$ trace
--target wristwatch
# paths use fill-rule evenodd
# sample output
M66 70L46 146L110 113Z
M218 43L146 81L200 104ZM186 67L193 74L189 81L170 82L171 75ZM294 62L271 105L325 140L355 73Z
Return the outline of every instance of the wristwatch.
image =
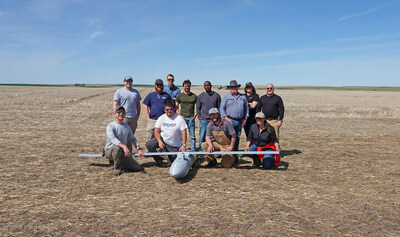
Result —
M186 147L186 144L181 145L185 147Z

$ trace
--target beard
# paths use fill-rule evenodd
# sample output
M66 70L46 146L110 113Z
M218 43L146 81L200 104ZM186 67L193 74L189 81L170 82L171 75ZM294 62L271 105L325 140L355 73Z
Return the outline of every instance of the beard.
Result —
M155 89L157 93L160 93L164 90L162 89L164 88L155 86Z

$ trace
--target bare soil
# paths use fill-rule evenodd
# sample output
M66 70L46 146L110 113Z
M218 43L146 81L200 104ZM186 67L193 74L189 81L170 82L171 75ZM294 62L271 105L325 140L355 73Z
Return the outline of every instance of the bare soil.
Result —
M125 173L117 178L113 176L112 168L105 158L80 158L79 153L100 153L105 143L105 126L113 120L112 99L116 88L78 88L22 87L0 86L0 145L1 155L0 178L0 236L9 236L234 236L399 236L400 230L400 92L342 91L312 90L276 90L285 102L286 114L281 132L282 161L278 170L268 171L251 167L251 158L244 157L238 167L230 169L217 168L207 169L203 167L207 162L197 163L186 179L178 180L169 177L168 167L156 167L152 158L140 158L146 172ZM146 122L142 113L136 135L140 144L144 146L146 135ZM139 88L143 99L153 88ZM200 94L202 87L192 89L195 93ZM240 149L244 148L245 138L243 134ZM222 96L227 90L218 90Z

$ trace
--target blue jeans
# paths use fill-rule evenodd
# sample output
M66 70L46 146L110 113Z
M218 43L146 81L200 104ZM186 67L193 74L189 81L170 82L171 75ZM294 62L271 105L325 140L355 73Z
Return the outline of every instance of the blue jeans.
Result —
M274 159L274 155L272 154L264 154L263 156L262 165L264 169L271 169L275 166ZM257 151L257 146L254 144L250 146L249 151ZM264 151L273 151L273 149L268 149ZM253 157L259 157L256 155L250 155Z
M209 122L210 121L204 120L199 120L199 150L203 150L201 148L202 143L205 142L206 134L206 129Z
M241 125L243 120L242 119L238 120L231 119L233 126L237 136L234 147L234 151L237 151L239 146L240 137L242 129L242 126Z
M185 121L188 127L189 132L190 136L190 140L191 150L194 151L195 151L196 138L195 137L195 119L188 118L184 118Z

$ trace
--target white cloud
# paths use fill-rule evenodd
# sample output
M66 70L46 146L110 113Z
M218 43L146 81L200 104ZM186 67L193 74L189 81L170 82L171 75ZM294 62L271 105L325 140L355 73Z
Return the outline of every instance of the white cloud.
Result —
M87 39L86 43L90 43L96 38L104 34L104 32L102 31L94 31L96 32L92 32L89 36L88 41Z
M348 20L348 19L357 17L369 14L373 12L382 8L384 7L374 7L376 8L372 8L365 11L351 14L340 17L339 18L335 20L335 22L339 22L341 21Z

